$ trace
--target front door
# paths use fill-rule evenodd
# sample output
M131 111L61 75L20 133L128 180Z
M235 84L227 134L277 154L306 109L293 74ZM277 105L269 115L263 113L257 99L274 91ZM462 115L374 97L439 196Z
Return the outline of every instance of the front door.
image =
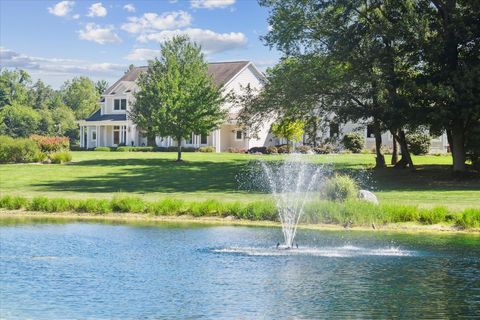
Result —
M118 145L120 142L120 126L114 126L113 129L113 143L114 145Z

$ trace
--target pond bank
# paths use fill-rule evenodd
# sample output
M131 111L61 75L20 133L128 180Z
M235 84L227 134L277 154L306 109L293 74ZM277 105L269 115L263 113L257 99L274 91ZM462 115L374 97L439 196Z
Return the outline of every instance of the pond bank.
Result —
M189 215L173 216L155 216L151 215L127 213L105 214L100 215L96 214L68 212L54 213L36 212L20 210L0 210L0 225L6 223L26 223L30 222L47 223L89 222L108 223L136 224L163 223L188 224L210 225L274 227L281 227L280 222L266 221L257 221L238 219L231 217L194 217ZM376 232L381 231L411 233L427 233L476 234L480 235L480 228L462 229L454 225L443 224L425 225L409 222L403 223L392 223L383 225L367 226L356 226L346 227L336 224L300 224L299 229L320 230L330 230L334 231L345 230L368 231Z

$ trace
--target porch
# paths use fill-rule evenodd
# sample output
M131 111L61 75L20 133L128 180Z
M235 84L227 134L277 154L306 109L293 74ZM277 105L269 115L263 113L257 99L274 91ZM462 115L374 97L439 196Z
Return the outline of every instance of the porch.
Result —
M80 124L80 147L88 149L104 146L113 147L121 145L140 145L144 143L138 133L135 126L128 125L127 123L110 123L106 124L98 123L96 124Z

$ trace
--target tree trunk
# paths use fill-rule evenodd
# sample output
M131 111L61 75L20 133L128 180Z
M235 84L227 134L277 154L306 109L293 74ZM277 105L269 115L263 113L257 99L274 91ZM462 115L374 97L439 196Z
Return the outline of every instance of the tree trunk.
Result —
M376 164L375 168L382 168L386 167L385 158L381 150L382 144L382 140L380 126L379 124L376 120L374 123L375 147L376 149Z
M181 137L177 137L177 160L175 161L180 162L184 161L182 159L181 149L182 147L182 142L181 144L182 139Z
M411 170L415 170L415 169L408 147L405 135L405 133L403 130L399 130L397 136L394 137L398 140L400 146L402 157L397 163L396 162L395 168L405 168L408 166Z
M398 160L398 147L396 137L395 139L396 133L392 130L390 130L390 131L392 135L393 142L392 144L393 146L391 162L391 165L395 166L397 164Z
M155 147L156 146L155 137L156 136L147 135L147 146Z
M465 140L464 131L460 128L454 128L451 133L452 133L452 144L451 149L452 147L453 167L453 171L457 173L461 173L466 171L466 167L465 160L466 162Z

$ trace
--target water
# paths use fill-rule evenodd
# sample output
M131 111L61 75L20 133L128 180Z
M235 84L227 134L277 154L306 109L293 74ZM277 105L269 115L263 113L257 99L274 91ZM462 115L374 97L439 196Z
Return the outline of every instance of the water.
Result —
M284 237L284 247L288 249L293 247L297 229L298 222L303 214L305 204L313 198L311 197L318 196L313 191L319 188L319 181L322 176L322 167L305 161L301 155L290 155L280 166L263 161L261 164L264 171L265 177L277 207L280 221L282 225L282 230Z
M434 318L480 317L480 236L456 235L433 236L344 231L340 232L303 230L297 234L298 250L277 250L274 245L283 237L280 228L182 226L165 224L155 225L117 225L76 223L48 224L13 224L0 227L0 319L115 319L214 318L269 319L292 318L304 319L319 318Z

